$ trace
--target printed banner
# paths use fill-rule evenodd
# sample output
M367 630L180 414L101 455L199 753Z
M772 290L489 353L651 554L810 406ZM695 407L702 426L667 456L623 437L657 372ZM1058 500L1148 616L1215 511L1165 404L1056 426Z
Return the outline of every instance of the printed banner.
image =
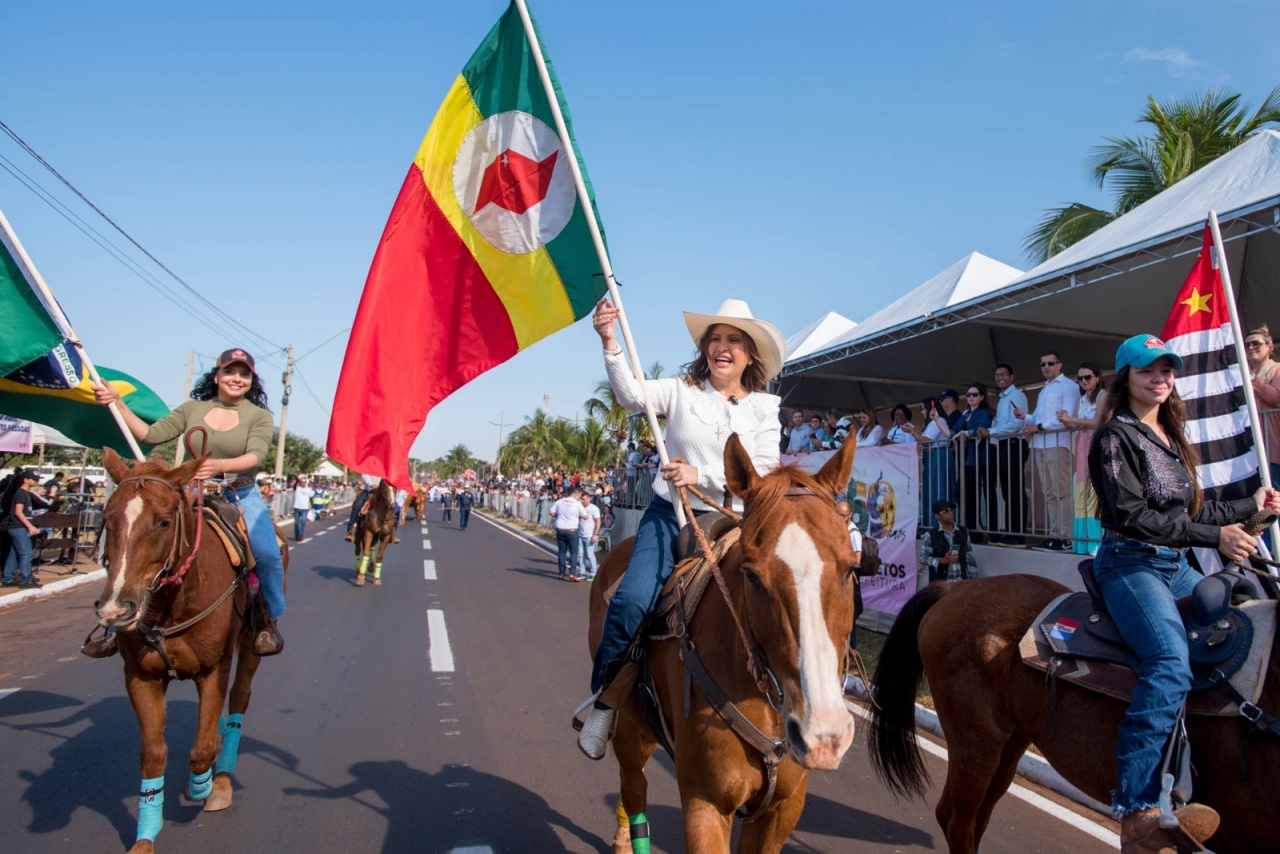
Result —
M32 422L18 419L5 415L0 415L0 453L12 453L29 454L33 446L33 437Z
M897 614L917 589L917 546L919 470L918 453L914 444L898 444L880 447L860 448L856 454L852 476L845 493L853 511L853 519L865 536L875 537L879 546L882 566L877 576L861 579L863 601L867 609ZM796 463L803 470L816 473L835 451L823 451L796 456L782 455L782 464Z

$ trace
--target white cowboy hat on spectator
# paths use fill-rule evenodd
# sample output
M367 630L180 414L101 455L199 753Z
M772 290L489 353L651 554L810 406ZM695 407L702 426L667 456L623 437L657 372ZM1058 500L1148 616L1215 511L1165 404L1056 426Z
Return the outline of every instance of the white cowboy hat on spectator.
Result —
M702 314L684 311L687 326L695 344L699 343L707 329L716 324L726 324L742 330L751 338L755 345L767 380L771 380L781 371L785 358L785 339L775 326L767 322L754 318L747 303L737 299L728 299L723 302L716 314Z

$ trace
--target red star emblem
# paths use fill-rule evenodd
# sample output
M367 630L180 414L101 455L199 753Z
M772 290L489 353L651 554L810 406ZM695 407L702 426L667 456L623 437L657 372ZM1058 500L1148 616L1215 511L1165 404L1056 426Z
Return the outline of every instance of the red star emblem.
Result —
M559 151L555 152L540 162L509 149L500 154L486 169L483 175L473 214L478 212L490 203L519 215L524 213L547 196Z

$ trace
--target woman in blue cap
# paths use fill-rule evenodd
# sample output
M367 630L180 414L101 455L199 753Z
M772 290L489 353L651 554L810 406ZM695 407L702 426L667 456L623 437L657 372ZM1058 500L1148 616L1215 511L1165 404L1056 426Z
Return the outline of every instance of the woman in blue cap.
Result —
M1190 546L1215 547L1227 560L1241 562L1256 550L1256 540L1240 524L1262 509L1280 510L1280 492L1260 488L1253 496L1233 501L1205 501L1195 473L1199 456L1184 435L1185 408L1174 387L1175 372L1183 368L1183 360L1154 335L1137 335L1125 341L1116 352L1116 371L1089 455L1089 476L1096 493L1103 538L1094 563L1094 577L1120 634L1141 660L1141 673L1119 730L1117 749L1119 777L1111 804L1121 821L1122 852L1152 852L1187 848L1187 837L1201 845L1218 829L1219 817L1211 807L1192 803L1174 812L1180 826L1164 827L1160 824L1162 758L1191 684L1187 642L1174 599L1189 594L1200 576L1187 565L1186 550Z

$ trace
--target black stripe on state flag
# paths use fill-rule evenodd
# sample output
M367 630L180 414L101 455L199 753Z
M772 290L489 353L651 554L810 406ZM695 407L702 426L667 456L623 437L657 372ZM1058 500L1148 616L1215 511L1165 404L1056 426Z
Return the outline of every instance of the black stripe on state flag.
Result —
M1255 473L1244 480L1234 482L1223 486L1204 490L1204 499L1214 501L1232 501L1251 496L1255 491L1261 487L1261 477L1259 473Z
M1237 435L1200 443L1194 446L1202 464L1206 464L1232 460L1245 454L1253 448L1252 436L1246 431Z
M1199 420L1229 415L1234 413L1246 405L1243 388L1237 386L1230 391L1215 395L1201 398L1183 399L1187 412L1187 420Z
M1182 355L1183 363L1183 369L1177 373L1179 377L1186 377L1219 372L1238 363L1234 346L1233 344L1212 351Z

